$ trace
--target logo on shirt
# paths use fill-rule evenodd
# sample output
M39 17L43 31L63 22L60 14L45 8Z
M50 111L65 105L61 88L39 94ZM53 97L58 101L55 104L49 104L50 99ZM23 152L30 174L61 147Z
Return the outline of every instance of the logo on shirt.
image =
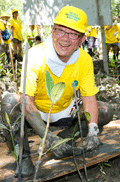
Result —
M68 15L68 13L65 14L69 20L70 19L75 20L77 23L80 19L77 14L71 12L70 11Z

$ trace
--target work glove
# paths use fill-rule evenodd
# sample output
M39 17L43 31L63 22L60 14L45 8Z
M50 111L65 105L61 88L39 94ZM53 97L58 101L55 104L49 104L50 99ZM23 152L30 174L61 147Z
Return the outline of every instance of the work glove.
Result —
M118 34L118 31L117 31L112 35L115 36Z
M1 45L4 45L4 42L1 38Z
M88 133L86 137L86 148L85 146L86 150L87 151L91 151L95 149L101 144L100 140L99 140L97 135L99 132L98 125L95 123L90 123L88 126Z

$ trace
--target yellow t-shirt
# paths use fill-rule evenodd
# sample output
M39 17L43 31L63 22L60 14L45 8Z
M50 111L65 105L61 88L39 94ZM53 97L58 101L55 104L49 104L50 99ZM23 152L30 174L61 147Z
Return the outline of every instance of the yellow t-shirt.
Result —
M0 30L3 31L5 30L5 26L3 22L1 20L0 23ZM10 39L6 41L3 40L5 44L8 44L12 41ZM1 41L0 39L0 43L1 45Z
M93 26L95 27L93 29L92 26L88 26L88 27L90 30L89 34L88 32L88 37L93 37L98 38L98 32L97 27Z
M39 26L35 25L35 36L39 36L39 35L41 31L41 29L39 25L37 25Z
M13 33L13 37L19 40L19 41L23 41L22 33L21 29L22 29L20 21L17 19L12 19L10 22L10 27L13 27L14 29Z
M87 29L86 32L86 37L89 37L90 33ZM88 27L91 32L91 26L88 26Z
M37 108L43 112L48 113L50 108L50 100L47 93L45 81L45 70L48 70L51 75L55 85L57 82L65 82L65 89L63 94L59 100L54 104L52 109L52 113L56 113L61 111L65 109L69 106L72 101L72 99L74 92L72 85L73 80L78 80L79 85L75 88L76 90L80 89L81 95L84 96L90 96L95 95L98 91L98 89L95 84L94 79L93 62L91 58L88 53L80 48L80 55L78 59L74 64L70 64L66 66L60 77L58 77L52 73L48 66L47 66L44 53L44 43L39 44L41 45L37 45L33 47L29 50L28 57L27 77L26 78L26 92L24 92L30 96L35 96L35 104ZM21 84L20 91L22 94L23 90L23 84L22 82L23 78L23 74L21 78Z
M116 36L113 36L113 35L117 30L118 32L118 26L116 25L113 26L108 30L105 28L110 27L108 25L104 27L105 31L105 35L106 43L113 44L113 43L117 43L118 42Z

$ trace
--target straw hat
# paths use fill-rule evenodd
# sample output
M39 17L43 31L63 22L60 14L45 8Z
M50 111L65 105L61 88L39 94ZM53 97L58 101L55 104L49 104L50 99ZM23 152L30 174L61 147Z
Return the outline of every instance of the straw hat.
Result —
M6 17L8 21L8 19L11 17L6 13L2 13L2 16L1 14L0 19L2 19Z

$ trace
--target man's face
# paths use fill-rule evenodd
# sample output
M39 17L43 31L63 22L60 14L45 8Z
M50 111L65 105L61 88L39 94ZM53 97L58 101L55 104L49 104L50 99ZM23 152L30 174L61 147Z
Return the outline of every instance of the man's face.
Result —
M81 35L82 34L78 32L69 28L65 27L61 25L56 25L52 27L52 32L53 44L57 53L59 58L64 62L67 62L70 57L73 53L79 46L81 41L82 41Z

